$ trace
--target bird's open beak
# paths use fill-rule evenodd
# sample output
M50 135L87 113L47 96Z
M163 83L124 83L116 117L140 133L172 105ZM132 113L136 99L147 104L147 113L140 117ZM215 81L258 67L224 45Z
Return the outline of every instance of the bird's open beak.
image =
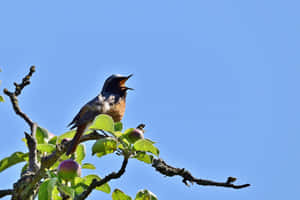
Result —
M130 76L126 76L120 77L120 85L124 86L126 81L131 77L134 75L132 74L128 75Z
M125 87L126 90L135 90L133 88Z
M130 75L126 77L126 80L130 79L129 78L133 76L133 74L130 74Z
M128 76L121 77L120 84L121 86L126 88L126 90L134 90L131 88L129 88L125 86L126 81L131 77L134 75L132 74L131 74Z

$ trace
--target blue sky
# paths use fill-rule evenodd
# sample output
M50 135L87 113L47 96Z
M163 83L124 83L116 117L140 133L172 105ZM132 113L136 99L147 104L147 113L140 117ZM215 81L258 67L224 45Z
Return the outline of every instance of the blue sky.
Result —
M133 197L139 189L148 188L161 199L204 199L208 200L225 199L235 200L272 199L297 199L300 175L299 147L300 115L299 75L300 71L299 50L300 42L299 1L195 1L155 1L53 1L49 2L33 1L8 1L0 3L0 67L1 92L4 87L12 89L12 82L20 80L32 64L36 65L37 71L32 79L32 83L20 97L20 106L32 119L55 134L60 134L68 130L66 126L84 103L91 99L99 92L106 77L113 73L134 74L128 85L136 89L128 94L127 108L123 122L126 127L134 127L143 121L147 126L146 136L157 142L161 152L160 156L172 165L189 169L195 176L221 181L225 180L228 175L238 177L238 183L251 183L252 187L240 190L222 188L193 186L189 188L183 185L179 177L165 178L145 164L132 160L129 164L126 173L121 179L111 182L112 188L118 187ZM7 97L6 102L0 104L0 130L2 138L0 142L0 158L5 157L16 151L27 151L21 139L25 130L29 131L23 121L14 114ZM113 156L99 158L88 156L87 160L97 166L97 173L102 176L120 167L121 160ZM0 188L10 188L19 176L21 164L0 173ZM88 199L111 199L109 195L96 191Z

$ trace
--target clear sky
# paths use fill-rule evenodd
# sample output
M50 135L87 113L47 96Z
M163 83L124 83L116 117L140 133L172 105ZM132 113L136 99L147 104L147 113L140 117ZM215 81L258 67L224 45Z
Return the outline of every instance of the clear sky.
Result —
M126 173L122 178L111 182L111 188L117 187L133 197L139 189L147 188L163 200L175 199L204 200L226 199L231 200L250 200L257 199L266 200L299 199L300 160L299 162L300 105L299 84L300 17L298 1L257 1L225 1L219 0L203 1L199 0L177 1L138 1L126 1L43 1L0 1L0 68L1 92L4 87L13 88L12 83L20 80L32 64L36 65L37 71L32 80L32 84L26 88L20 98L20 106L32 119L56 135L67 131L66 126L84 103L98 94L106 77L113 73L134 74L128 85L136 89L128 94L127 108L123 122L126 127L134 127L143 121L146 125L146 136L157 142L161 152L160 156L174 166L187 168L197 177L223 181L229 176L236 176L239 184L248 183L253 185L249 188L238 190L223 188L193 186L189 188L184 185L179 177L167 178L154 171L152 167L134 160L130 161ZM27 151L21 139L24 131L29 131L24 122L13 113L10 103L6 97L6 102L0 104L0 158L6 157L15 151ZM95 163L97 170L92 172L85 169L84 173L97 173L102 177L111 171L119 168L122 161L114 156L99 158L91 156L88 149L88 161ZM5 171L0 174L0 188L10 188L18 178L22 163ZM110 195L95 190L89 199L111 199Z

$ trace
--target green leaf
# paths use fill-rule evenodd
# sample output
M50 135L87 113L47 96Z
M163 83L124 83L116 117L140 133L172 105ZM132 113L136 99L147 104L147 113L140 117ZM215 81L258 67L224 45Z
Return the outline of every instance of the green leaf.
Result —
M79 163L80 164L82 163L82 159L83 161L86 155L86 151L85 146L84 144L81 144L77 146L75 156L75 161Z
M133 128L128 128L130 129L126 129L123 134L126 135L130 133L135 129Z
M135 200L158 200L156 196L157 195L154 195L151 191L144 189L146 190L140 190L137 194L135 198Z
M123 124L120 122L116 122L114 125L114 131L122 131L123 127Z
M62 140L68 138L72 139L75 135L76 131L77 130L69 130L71 131L66 132L59 136L58 135L57 142L57 143L61 143ZM84 135L88 134L92 132L91 130L88 130L84 132L83 135ZM52 139L49 141L50 142Z
M16 164L27 160L25 159L28 157L28 153L16 152L14 153L10 156L5 158L0 161L0 172L1 172L9 167L10 167Z
M87 130L82 134L85 135L89 134L93 132L93 130Z
M84 180L84 184L86 184L88 186L92 183L93 179L97 179L95 180L99 181L102 179L99 176L91 174L92 175L88 175L83 178ZM109 194L111 191L111 189L109 185L107 184L109 183L105 183L104 185L97 187L96 186L96 190L98 190Z
M120 137L124 134L123 133L119 131L115 131L114 134L114 136L119 137Z
M117 137L121 137L119 138L128 145L130 145L131 141L128 137L128 135L135 129L133 128L128 128L130 129L126 129L122 135L121 135Z
M69 196L73 199L74 199L75 195L75 190L74 189L70 187L65 185L59 184L59 186L58 186L61 191Z
M58 138L59 137L55 136L51 138L48 142L50 144L56 145Z
M62 200L62 197L59 196L59 192L57 188L58 187L54 187L53 191L52 192L52 200Z
M152 153L157 156L159 155L159 150L148 140L145 139L141 139L137 141L134 144L134 149L137 151L144 151Z
M112 133L114 130L114 122L112 118L108 115L104 114L101 114L97 116L95 120L94 120L92 125L91 125L89 129L97 130L101 130L105 131L110 132Z
M84 191L85 191L88 186L92 183L93 179L97 179L95 180L99 181L102 179L99 176L91 174L92 175L88 175L82 178L81 177L77 177L74 179L75 187L76 194L80 194ZM111 189L107 182L106 184L103 185L99 187L96 187L96 190L102 191L106 193L110 193Z
M47 170L46 172L48 177L51 178L57 178L58 177L58 173L57 175L56 170L55 172L50 170Z
M62 140L68 138L72 139L75 135L76 131L77 130L71 130L67 132L66 132L59 136L58 135L57 143L61 143ZM92 132L91 130L88 130L84 132L83 135L84 135L88 134Z
M61 143L62 140L66 138L73 138L76 132L76 130L72 130L67 132L66 132L61 135L58 137L58 141L56 142Z
M146 140L150 141L153 145L154 144L157 142L151 140L147 138L147 139L145 137L145 141Z
M92 155L96 154L99 157L112 153L117 149L117 141L114 139L110 137L106 138L100 139L99 140L95 142L92 148Z
M4 98L0 95L0 102L4 102Z
M49 153L53 152L56 148L56 146L52 144L37 144L37 149L42 152L45 152Z
M50 178L52 179L48 179L42 183L39 189L38 198L40 200L52 200L52 192L54 189L55 185L57 181L57 178Z
M118 189L115 189L113 193L112 194L112 200L132 200L132 198L124 193L124 192Z
M84 183L84 179L80 177L75 177L74 182L75 186L73 187L75 190L76 195L78 195L85 191L85 190L88 186L85 184Z
M38 125L36 132L37 145L38 144L42 144L47 143L47 140L49 136L49 134L47 130L39 126Z
M137 154L133 157L148 164L152 164L153 158L153 156L152 155L148 155L146 152L137 152Z
M92 169L93 170L97 168L93 165L94 164L89 163L85 163L80 167L83 169Z

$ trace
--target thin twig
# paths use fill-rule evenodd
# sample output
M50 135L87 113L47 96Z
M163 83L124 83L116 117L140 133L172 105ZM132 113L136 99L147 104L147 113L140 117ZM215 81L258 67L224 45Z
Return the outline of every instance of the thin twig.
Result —
M82 200L86 199L89 195L95 188L105 184L106 183L113 179L116 179L121 177L125 172L126 167L128 163L129 156L128 155L124 155L124 159L122 165L120 169L117 173L115 172L113 172L106 176L102 179L99 181L95 179L92 182L85 191L80 194L80 195L75 198L75 200Z
M236 185L232 184L237 179L233 177L228 177L226 182L217 182L209 180L202 179L196 178L188 171L183 168L176 168L169 165L163 160L161 159L154 159L152 163L152 165L156 170L162 174L170 177L173 176L177 175L182 177L184 179L182 180L185 185L189 186L188 182L193 183L204 186L214 186L227 187L237 189L245 188L250 186L250 184Z
M35 71L35 67L33 66L31 66L30 71L22 80L22 81L20 84L16 83L14 83L15 87L15 91L14 92L10 92L9 90L5 88L4 91L4 92L10 99L15 113L25 120L29 126L32 132L33 127L33 123L31 119L24 113L21 110L19 106L17 96L20 95L25 86L29 85L30 83L30 79L32 75Z

